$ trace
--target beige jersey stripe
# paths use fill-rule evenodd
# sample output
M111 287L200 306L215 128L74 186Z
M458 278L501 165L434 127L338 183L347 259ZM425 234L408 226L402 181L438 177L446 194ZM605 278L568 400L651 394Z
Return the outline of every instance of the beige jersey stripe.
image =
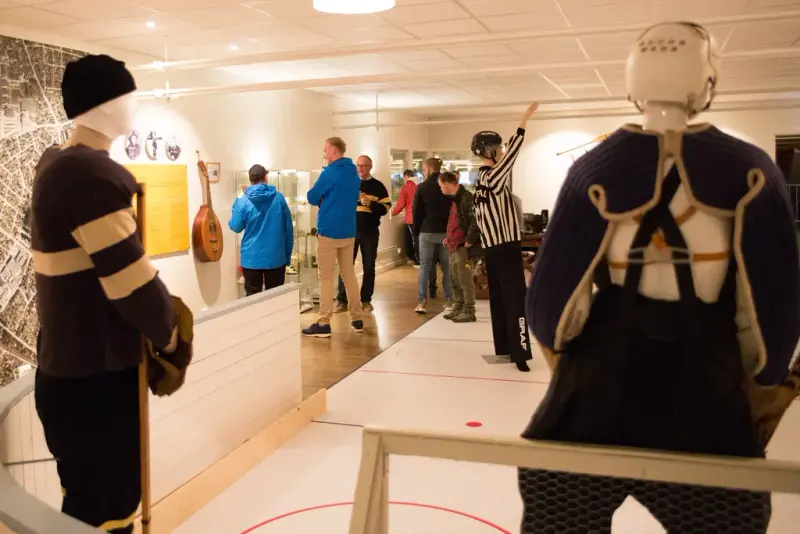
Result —
M50 253L48 253L32 250L34 271L39 274L46 276L53 277L68 275L92 269L94 266L90 257L87 252L80 248L77 248L68 250Z
M157 273L156 269L152 266L147 256L143 255L140 259L114 274L109 276L100 278L101 284L109 300L119 300L127 297L135 291L149 282L156 277Z
M110 247L126 239L137 231L133 208L126 208L94 220L77 228L72 234L81 247L90 255Z

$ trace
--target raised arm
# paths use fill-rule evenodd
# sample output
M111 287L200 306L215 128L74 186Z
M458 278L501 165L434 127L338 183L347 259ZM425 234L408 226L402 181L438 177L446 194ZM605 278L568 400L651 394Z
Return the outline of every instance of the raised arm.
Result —
M487 174L487 185L493 192L498 193L507 186L511 175L511 171L516 161L523 143L527 124L529 120L538 108L538 104L533 103L526 111L516 132L508 141L508 148L505 154Z
M113 304L123 319L147 337L157 349L163 349L174 343L173 334L176 324L176 318L170 295L146 255L138 233L130 196L123 188L104 178L84 175L79 186L71 189L79 193L64 203L73 237L82 249L89 255L107 299Z

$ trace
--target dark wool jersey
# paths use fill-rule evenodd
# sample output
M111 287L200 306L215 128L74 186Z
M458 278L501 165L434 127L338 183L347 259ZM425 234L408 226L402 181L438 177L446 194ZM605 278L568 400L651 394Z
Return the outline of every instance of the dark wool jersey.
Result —
M761 149L724 133L712 126L700 126L683 133L681 156L686 180L684 184L697 209L720 210L733 219L735 228L731 245L739 276L751 299L750 314L754 319L760 354L766 363L756 379L763 384L778 384L785 378L800 334L800 265L794 220L782 174L770 157ZM573 164L562 187L538 256L527 297L527 315L536 340L549 349L560 350L559 325L572 296L602 249L608 223L590 197L590 192L602 188L602 206L613 216L633 212L661 194L656 179L661 153L662 136L625 126ZM764 175L757 183L750 183L755 173Z
M141 357L140 334L145 334L157 348L168 347L174 326L174 315L169 294L146 255L139 237L132 207L132 197L139 189L132 175L109 157L108 153L80 146L62 149L51 148L42 156L33 186L31 232L40 329L37 358L40 370L51 376L69 378L122 370L137 365Z
M358 232L373 231L378 230L380 223L382 217L388 213L388 210L391 206L391 200L384 184L371 176L368 180L361 180L360 189L361 194L365 195L371 202L369 208L359 203L357 207L357 212L356 219Z
M450 213L450 209L453 199L442 192L439 183L440 172L434 172L421 184L417 188L413 205L413 232L415 236L422 233L445 234Z

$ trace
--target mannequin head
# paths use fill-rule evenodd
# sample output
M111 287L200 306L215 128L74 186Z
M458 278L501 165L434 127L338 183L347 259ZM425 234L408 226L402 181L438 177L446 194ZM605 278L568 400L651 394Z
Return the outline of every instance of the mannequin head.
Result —
M670 108L683 114L685 119L691 118L709 107L713 99L720 64L717 46L713 37L702 27L691 23L674 22L654 25L644 32L632 47L627 61L626 72L626 85L629 99L646 115L648 108Z
M117 137L127 134L132 130L136 106L136 101L133 95L136 85L133 77L122 62L105 55L88 55L66 65L61 85L64 108L68 119L74 119L77 126L91 130L113 141Z
M115 99L100 105L82 114L75 117L75 124L95 131L112 140L112 141L121 136L129 134L133 129L137 103L136 99L131 92Z

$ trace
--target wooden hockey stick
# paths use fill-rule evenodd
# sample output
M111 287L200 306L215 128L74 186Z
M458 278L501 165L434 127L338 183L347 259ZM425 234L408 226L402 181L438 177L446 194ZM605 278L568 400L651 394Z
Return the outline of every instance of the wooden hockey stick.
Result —
M579 149L590 145L596 143L602 142L612 134L607 132L607 134L603 134L597 137L592 140L578 146L556 153L556 156L560 156Z
M140 428L140 461L142 510L141 521L143 534L150 534L151 506L150 467L149 405L148 353L144 335L141 335L140 342L141 359L139 365L139 406ZM136 197L136 214L138 230L142 245L146 249L146 233L145 184L139 184L140 190Z

